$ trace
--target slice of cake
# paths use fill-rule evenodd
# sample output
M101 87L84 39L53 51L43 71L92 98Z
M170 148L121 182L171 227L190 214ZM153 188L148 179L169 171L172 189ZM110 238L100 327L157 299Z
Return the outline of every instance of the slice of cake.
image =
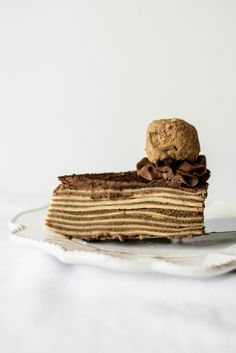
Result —
M199 154L200 149L196 129L181 119L162 119L151 123L147 131L146 147L147 157L138 162L136 171L118 173L84 174L59 177L60 184L53 193L50 207L47 214L46 225L49 229L67 236L77 237L86 240L94 240L117 239L121 240L165 237L177 239L185 237L190 237L204 234L204 203L207 193L209 171L206 167L206 160L204 156Z

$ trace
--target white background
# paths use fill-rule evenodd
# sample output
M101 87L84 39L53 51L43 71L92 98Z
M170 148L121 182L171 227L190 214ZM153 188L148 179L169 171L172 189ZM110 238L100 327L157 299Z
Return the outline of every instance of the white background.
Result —
M85 266L68 266L37 250L18 246L8 241L7 220L17 212L27 208L40 206L49 200L52 189L58 184L57 175L74 173L133 170L138 160L144 156L145 131L149 121L164 117L183 117L198 129L202 150L208 160L208 165L212 172L207 211L213 201L222 200L234 205L236 196L235 179L236 117L235 91L236 87L236 2L232 0L63 0L0 0L0 160L1 164L0 191L0 353L7 353L109 353L174 353L235 353L236 309L235 272L221 277L205 280L184 279L155 274L125 273ZM230 207L224 210L228 216L231 211Z
M57 176L72 173L133 170L138 160L144 156L145 131L148 123L154 119L164 117L182 117L194 125L198 130L203 153L207 155L208 165L212 172L209 200L235 200L236 194L232 187L235 172L234 153L236 145L236 106L235 101L236 79L236 2L232 0L181 0L175 1L141 0L27 1L0 0L0 117L1 191L27 192L49 194L57 184Z

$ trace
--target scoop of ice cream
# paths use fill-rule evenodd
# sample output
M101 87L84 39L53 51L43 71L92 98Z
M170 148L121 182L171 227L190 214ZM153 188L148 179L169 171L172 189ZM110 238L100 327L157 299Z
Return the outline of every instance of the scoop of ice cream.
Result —
M147 130L146 137L146 143L145 148L149 161L153 163L157 161L163 160L169 158L176 160L187 160L191 161L196 160L198 156L200 151L200 146L197 131L194 126L181 119L174 118L172 119L165 119L155 120L150 123Z

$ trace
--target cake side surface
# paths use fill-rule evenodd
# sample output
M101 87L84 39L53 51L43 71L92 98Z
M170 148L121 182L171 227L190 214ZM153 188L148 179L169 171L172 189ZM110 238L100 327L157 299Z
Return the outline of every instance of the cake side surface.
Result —
M207 184L194 189L183 187L176 188L168 182L161 181L152 183L137 179L134 172L127 172L123 173L108 173L85 175L87 174L67 176L60 178L61 184L54 191L46 222L48 228L62 234L88 240L117 239L121 240L137 238L151 238L162 237L177 238L200 235L204 234L203 217L204 201L207 194ZM72 186L67 184L68 178L74 182Z

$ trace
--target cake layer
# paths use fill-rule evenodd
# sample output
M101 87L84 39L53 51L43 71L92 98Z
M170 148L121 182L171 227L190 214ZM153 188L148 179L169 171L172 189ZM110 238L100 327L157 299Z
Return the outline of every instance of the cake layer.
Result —
M167 183L162 182L157 185L150 185L151 183L141 182L137 187L137 176L133 181L130 175L119 174L119 178L115 177L113 173L109 173L109 177L105 178L107 185L101 177L101 174L93 176L88 184L84 184L84 176L76 176L66 177L63 182L55 191L52 198L52 202L47 215L46 225L50 229L69 236L77 237L88 240L99 239L106 239L147 238L160 237L179 238L183 237L203 234L204 230L203 223L203 217L204 201L206 196L207 188L205 187L195 189L181 188L182 187L174 188ZM68 185L68 179L74 181ZM116 186L110 184L116 182Z
M168 238L179 239L186 237L190 238L194 236L199 236L203 234L203 228L196 229L189 229L183 230L175 229L168 229L164 230L156 228L157 229L150 229L138 227L130 229L128 228L119 228L115 229L111 228L109 229L99 228L95 230L87 229L89 230L83 229L85 230L77 229L79 228L69 229L64 226L60 226L56 224L52 225L51 223L48 223L47 226L49 230L55 231L61 234L78 238L89 241L92 240L98 240L117 239L121 240L140 238L138 239L151 238L160 238L164 237Z

